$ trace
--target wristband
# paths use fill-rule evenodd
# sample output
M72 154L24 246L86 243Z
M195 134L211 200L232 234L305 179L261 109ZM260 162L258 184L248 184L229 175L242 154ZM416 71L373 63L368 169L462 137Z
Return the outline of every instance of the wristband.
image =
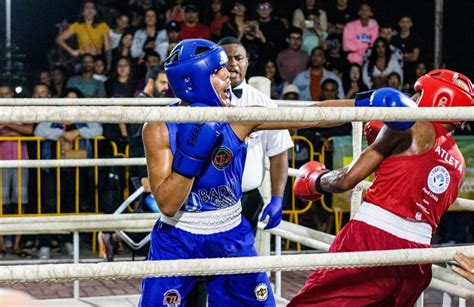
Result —
M356 107L360 107L369 106L370 104L370 99L372 95L375 90L371 90L367 91L361 92L356 93L355 100L355 105Z
M322 195L322 194L326 193L326 191L322 189L321 184L321 178L329 172L330 172L329 170L325 172L318 176L317 180L316 178L315 187L317 192Z

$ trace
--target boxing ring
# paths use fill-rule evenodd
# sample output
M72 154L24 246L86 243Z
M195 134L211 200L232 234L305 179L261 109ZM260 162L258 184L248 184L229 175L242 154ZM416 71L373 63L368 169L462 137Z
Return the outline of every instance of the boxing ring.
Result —
M79 298L79 279L108 279L168 276L229 274L268 271L275 272L275 295L281 295L281 271L306 270L329 267L336 268L347 267L414 264L419 263L434 263L451 261L456 250L474 258L474 245L425 249L416 249L328 254L281 255L281 238L294 241L322 252L326 252L334 237L330 235L283 221L278 227L265 232L267 244L272 233L275 237L275 255L270 256L269 243L263 252L263 256L226 259L198 259L148 262L144 261L89 264L79 263L79 232L120 230L133 231L149 231L159 216L155 214L129 214L116 216L104 215L19 218L0 218L0 235L13 234L74 232L74 264L26 265L0 266L0 283L75 280L74 298ZM147 99L92 99L88 100L62 99L5 99L0 114L0 122L14 122L35 123L44 121L61 122L142 123L148 121L187 122L237 121L258 122L264 121L311 122L353 122L353 157L361 153L362 121L377 120L394 121L413 120L474 120L472 108L445 108L441 113L439 108L410 109L404 108L299 108L310 102L283 102L280 108L161 108L149 106L167 104L171 100ZM129 165L142 165L146 162L141 158L127 159L55 160L0 161L0 168L35 167L71 167ZM431 287L464 299L474 299L474 287L450 270L434 265ZM354 189L351 200L351 216L356 212L361 202L362 191L371 183L363 182ZM467 210L474 210L474 200L458 199L456 204ZM296 176L299 170L290 169L289 175Z

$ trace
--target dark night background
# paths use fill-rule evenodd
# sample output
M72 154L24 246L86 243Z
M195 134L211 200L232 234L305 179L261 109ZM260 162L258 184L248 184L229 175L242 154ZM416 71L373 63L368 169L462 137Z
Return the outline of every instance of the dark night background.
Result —
M76 20L82 0L12 0L12 37L13 43L19 46L26 55L25 64L26 71L36 71L47 66L47 51L55 47L55 39L58 33L55 24L65 19L71 22ZM474 0L456 0L452 1L444 0L443 60L447 67L464 73L473 78L474 74ZM372 2L376 20L388 20L396 22L402 13L411 15L414 19L415 31L423 40L428 62L432 62L434 29L434 0L409 0L387 1L378 0ZM0 45L4 45L5 29L5 0L0 0ZM287 5L287 1L276 1L277 5Z

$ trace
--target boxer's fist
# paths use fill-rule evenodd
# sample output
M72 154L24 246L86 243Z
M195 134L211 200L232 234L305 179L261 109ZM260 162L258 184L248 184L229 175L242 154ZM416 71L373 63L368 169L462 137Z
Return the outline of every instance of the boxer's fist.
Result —
M317 190L316 184L319 177L328 172L329 172L323 163L316 161L310 161L302 166L299 170L300 174L296 179L293 186L294 190L295 196L301 199L312 201L315 201L320 199L322 195L322 192Z
M221 130L224 124L222 123L184 123L178 125L177 140L177 150L174 156L173 165L173 170L182 175L189 178L197 176L200 172L203 166L208 159L215 147L217 141L221 134Z
M384 124L382 121L369 121L371 122L367 122L364 126L364 134L366 138L367 142L369 146L374 142L378 135Z
M403 93L395 89L386 87L387 88L382 88L372 91L358 93L356 94L355 105L357 107L403 107L416 108L417 106L415 102L409 97ZM412 121L410 122L386 122L385 124L391 128L397 130L405 130L410 128L416 123Z

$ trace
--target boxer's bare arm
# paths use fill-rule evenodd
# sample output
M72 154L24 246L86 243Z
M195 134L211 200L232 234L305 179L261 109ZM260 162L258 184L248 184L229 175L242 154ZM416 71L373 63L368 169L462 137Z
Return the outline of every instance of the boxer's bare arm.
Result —
M313 127L325 128L337 126L344 124L346 122L325 122L321 121L313 122L292 122L279 121L275 122L265 122L261 123L255 122L232 122L231 125L233 130L237 135L242 140L246 138L252 131L261 130L271 130L294 129L312 128ZM355 99L341 99L339 100L330 100L314 102L313 104L307 107L354 107Z
M398 131L385 127L381 131L379 136L374 143L365 149L358 158L353 161L348 167L332 171L321 177L320 186L325 191L333 193L341 193L352 189L360 182L366 178L377 169L384 159L390 156L395 155L406 150L410 147L412 136L410 130L402 131Z
M165 123L145 123L143 130L143 139L147 164L149 181L151 190L162 213L167 216L172 216L177 212L187 199L192 187L194 179L184 177L172 171L173 156L170 147L168 130Z

